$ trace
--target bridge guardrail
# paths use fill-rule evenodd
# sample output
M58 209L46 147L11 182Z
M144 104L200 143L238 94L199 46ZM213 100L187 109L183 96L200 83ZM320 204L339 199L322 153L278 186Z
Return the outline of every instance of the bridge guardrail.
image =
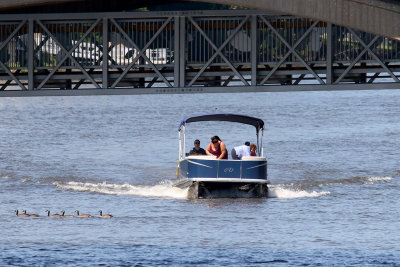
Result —
M248 10L234 11L159 12L131 13L51 14L30 15L28 20L24 15L0 15L0 91L15 90L77 89L166 88L240 87L249 88L275 86L305 86L309 84L328 85L390 83L400 83L400 43L395 40L319 21Z

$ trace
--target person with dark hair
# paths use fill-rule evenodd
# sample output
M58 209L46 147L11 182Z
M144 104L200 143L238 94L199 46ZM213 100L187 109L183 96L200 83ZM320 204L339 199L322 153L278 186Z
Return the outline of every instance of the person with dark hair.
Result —
M190 150L189 155L207 155L205 150L204 149L200 147L200 142L197 138L194 142L194 146L192 150Z
M250 142L245 142L245 144L240 146L234 147L231 151L231 153L232 159L239 160L241 160L243 156L249 156L251 155L250 150Z
M207 147L206 150L207 155L214 156L216 156L218 160L219 159L228 159L228 156L225 144L222 141L218 136L213 136L212 138L211 136L211 141Z
M257 156L256 152L257 148L258 147L254 144L251 144L250 147L250 155L253 156Z

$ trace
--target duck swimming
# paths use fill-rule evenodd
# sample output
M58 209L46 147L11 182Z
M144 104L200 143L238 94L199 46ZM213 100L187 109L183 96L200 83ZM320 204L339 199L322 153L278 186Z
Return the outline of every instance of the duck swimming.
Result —
M41 217L37 214L27 214L25 209L24 211L23 209L23 214L25 214L29 216L30 217Z
M100 218L112 218L113 216L111 214L107 214L103 215L102 212L102 210L99 210Z
M72 218L75 216L71 215L65 215L65 211L63 209L61 212L61 217L66 218Z
M45 212L47 212L47 216L50 217L57 217L58 218L62 216L60 214L56 214L50 215L50 210L46 210Z
M86 218L93 217L89 214L79 214L79 210L75 210L75 214L76 213L78 218Z
M21 217L29 217L29 215L27 214L21 213L23 214L19 214L19 212L20 211L16 210L15 211L16 216Z

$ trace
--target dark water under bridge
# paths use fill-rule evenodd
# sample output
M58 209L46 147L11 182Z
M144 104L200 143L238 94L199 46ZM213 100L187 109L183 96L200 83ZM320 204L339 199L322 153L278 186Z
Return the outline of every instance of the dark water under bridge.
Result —
M103 13L28 15L0 15L0 96L69 95L112 94L180 93L221 92L293 91L302 90L337 90L400 89L400 41L321 21L249 10L229 10L223 11L214 11L119 13Z

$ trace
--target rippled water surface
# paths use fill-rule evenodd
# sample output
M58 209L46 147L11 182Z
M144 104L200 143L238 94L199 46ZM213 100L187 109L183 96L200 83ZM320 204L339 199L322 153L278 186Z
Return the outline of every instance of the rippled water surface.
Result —
M233 266L297 266L301 265L340 266L400 266L400 201L400 92L388 90L376 91L264 93L173 95L10 98L0 98L0 228L0 265L33 266L90 266L95 265L118 266L180 265ZM175 177L178 152L178 126L183 117L194 113L240 113L262 118L266 124L263 146L269 161L270 196L265 199L223 199L187 200L186 191L170 186ZM194 139L199 138L204 148L212 135L220 135L229 149L248 140L254 142L255 128L238 124L220 123L193 123L188 126L188 151ZM74 214L75 210L96 216L92 218L47 218L46 209L54 213ZM40 214L35 218L15 217L14 209ZM115 217L111 219L98 219L98 209Z

